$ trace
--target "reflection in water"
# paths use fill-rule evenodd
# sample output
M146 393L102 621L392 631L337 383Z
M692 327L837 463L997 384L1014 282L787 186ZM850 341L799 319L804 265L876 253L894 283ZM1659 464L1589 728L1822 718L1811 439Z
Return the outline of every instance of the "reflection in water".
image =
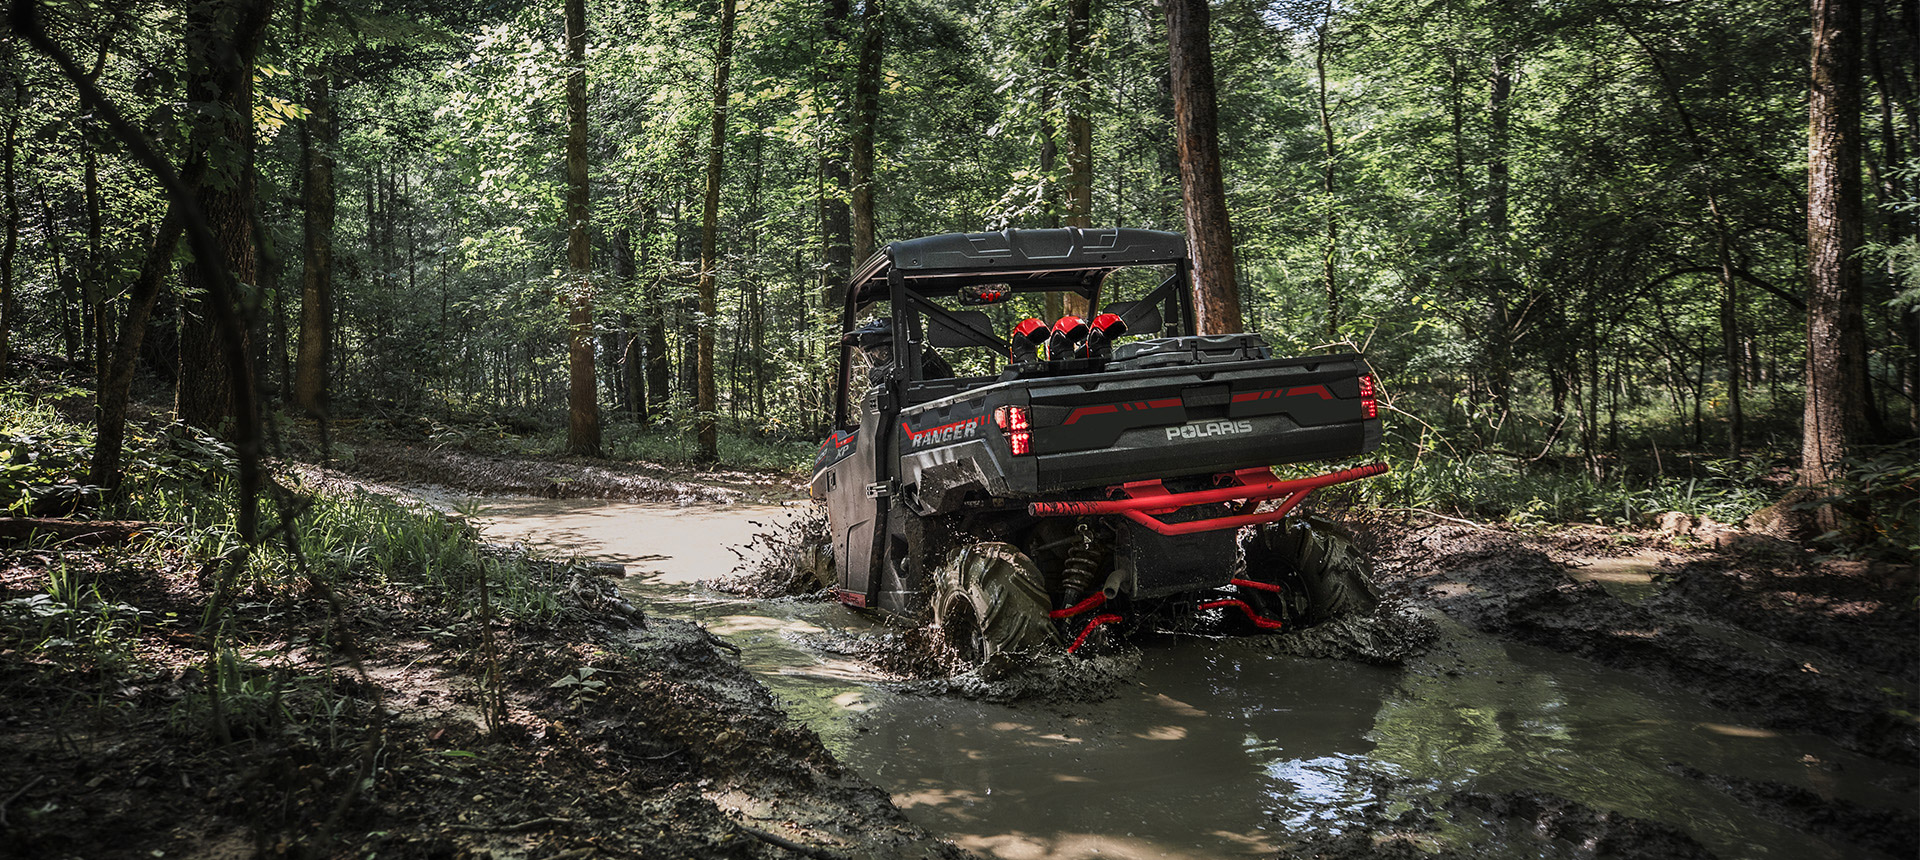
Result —
M1279 656L1239 643L1186 639L1150 642L1139 674L1105 703L1011 707L892 693L860 663L807 651L798 638L825 630L862 631L877 623L833 603L739 601L692 585L727 573L737 561L729 550L782 515L776 508L690 509L598 501L489 499L489 536L630 565L623 587L653 613L698 620L742 650L742 663L760 675L793 716L815 730L839 758L888 791L911 818L984 856L1008 858L1206 858L1271 855L1299 829L1337 830L1372 803L1399 809L1427 794L1532 790L1679 826L1723 857L1839 858L1846 852L1775 824L1671 766L1807 788L1823 797L1911 810L1916 798L1874 787L1895 771L1811 737L1785 736L1749 726L1682 693L1547 651L1506 645L1451 627L1444 649L1402 670ZM1658 585L1642 571L1592 570L1589 577L1633 598ZM1487 834L1473 822L1443 823L1442 840ZM1539 846L1515 843L1486 856L1534 856Z
M982 855L997 857L1212 857L1271 854L1285 834L1284 823L1369 800L1351 774L1331 775L1332 763L1364 762L1370 713L1397 678L1391 671L1256 653L1225 654L1212 642L1190 640L1150 650L1136 683L1105 703L1055 707L1008 708L980 703L900 698L852 721L864 730L844 756L855 768L894 792L912 817Z
M1305 759L1276 759L1266 766L1267 775L1274 783L1270 799L1277 806L1284 805L1291 812L1280 819L1287 830L1301 829L1312 826L1338 833L1343 815L1351 815L1366 805L1380 801L1368 778L1366 757L1355 755L1328 755Z
M1409 669L1403 687L1381 703L1370 738L1377 743L1371 757L1404 776L1432 784L1440 791L1467 789L1493 793L1522 790L1552 793L1593 807L1679 826L1721 856L1839 858L1854 855L1764 819L1732 799L1681 774L1676 763L1707 772L1806 787L1828 798L1898 808L1913 801L1873 788L1873 781L1896 771L1812 737L1790 736L1725 722L1727 716L1684 693L1549 651L1479 639L1456 629L1451 637L1459 664L1469 670L1424 662ZM1847 762L1849 789L1842 791L1802 761L1807 758Z

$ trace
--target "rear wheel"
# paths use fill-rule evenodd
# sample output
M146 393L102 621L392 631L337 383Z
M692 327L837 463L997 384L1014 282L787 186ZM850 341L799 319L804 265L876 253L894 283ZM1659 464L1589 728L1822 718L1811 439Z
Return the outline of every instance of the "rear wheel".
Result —
M934 620L946 641L965 659L978 664L998 654L1027 650L1044 644L1054 638L1043 577L1032 560L1013 545L997 542L987 542L956 549L934 577Z
M1236 585L1240 598L1260 616L1280 620L1290 626L1305 627L1344 616L1366 614L1380 601L1370 582L1370 564L1356 546L1351 534L1331 522L1313 517L1298 517L1256 527L1255 531L1243 540L1234 578L1280 587L1278 591Z

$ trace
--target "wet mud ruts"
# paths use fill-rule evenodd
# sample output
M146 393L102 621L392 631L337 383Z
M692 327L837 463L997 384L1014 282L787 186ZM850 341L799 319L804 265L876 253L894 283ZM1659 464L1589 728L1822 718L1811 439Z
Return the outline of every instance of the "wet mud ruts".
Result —
M1336 828L1309 830L1280 848L1275 860L1474 860L1488 856L1575 860L1610 858L1614 860L1708 860L1717 856L1684 832L1664 824L1592 807L1548 793L1521 790L1499 793L1466 792L1428 797L1422 795L1422 787L1380 773L1372 776L1374 796L1413 797L1398 804L1372 803Z
M1762 562L1775 589L1737 583L1755 581L1751 562L1727 561L1689 564L1661 571L1665 592L1640 604L1623 600L1596 583L1577 581L1543 552L1501 535L1445 527L1425 529L1396 543L1385 566L1390 584L1480 632L1548 648L1679 685L1774 730L1825 735L1855 751L1905 765L1920 763L1920 729L1911 681L1883 674L1891 662L1883 655L1909 653L1920 618L1913 610L1911 586L1895 574L1871 584L1854 574L1800 558ZM1802 592L1837 590L1848 594L1848 601L1802 601L1799 614L1763 609L1768 601L1790 599L1777 585L1790 582Z

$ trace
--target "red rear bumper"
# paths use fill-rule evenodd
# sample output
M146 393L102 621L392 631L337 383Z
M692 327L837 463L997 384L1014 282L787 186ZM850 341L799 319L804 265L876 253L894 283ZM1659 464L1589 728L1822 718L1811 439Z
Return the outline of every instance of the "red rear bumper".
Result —
M1219 488L1186 493L1172 493L1158 480L1127 483L1108 488L1109 494L1119 497L1108 501L1034 502L1027 507L1032 516L1078 516L1120 514L1162 535L1182 535L1282 520L1313 489L1382 474L1390 469L1385 463L1376 463L1312 477L1281 480L1266 467L1243 469L1221 477L1230 484ZM1283 498L1279 506L1271 511L1176 523L1165 522L1154 516L1196 505L1239 501L1256 502Z

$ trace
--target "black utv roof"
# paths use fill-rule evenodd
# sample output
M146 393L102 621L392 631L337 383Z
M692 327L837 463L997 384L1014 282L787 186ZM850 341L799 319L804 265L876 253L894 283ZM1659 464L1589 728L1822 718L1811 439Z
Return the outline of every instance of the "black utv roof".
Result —
M1187 259L1185 237L1178 233L1132 228L1060 228L939 235L890 243L860 267L848 286L855 306L886 298L889 276L897 273L906 286L921 294L932 296L951 294L968 285L1005 283L1015 291L1070 290L1085 294L1115 270L1131 266L1173 264Z

